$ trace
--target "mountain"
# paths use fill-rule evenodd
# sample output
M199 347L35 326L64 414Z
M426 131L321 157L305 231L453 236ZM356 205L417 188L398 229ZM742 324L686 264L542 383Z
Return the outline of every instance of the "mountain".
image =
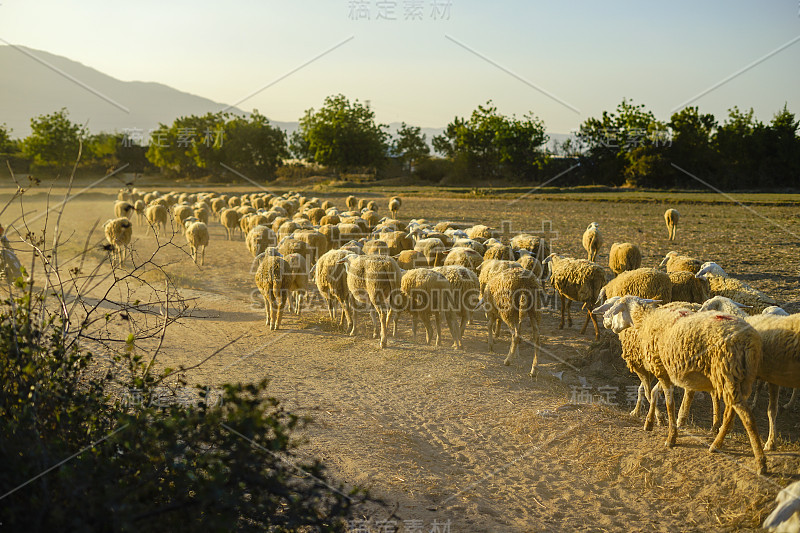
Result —
M122 81L72 60L46 52L23 47L22 46L0 46L0 69L4 74L0 79L0 121L12 129L12 136L20 138L30 134L30 119L38 115L51 113L63 107L67 108L72 121L82 124L88 122L88 128L92 133L122 131L127 128L140 128L146 132L162 123L170 123L177 117L191 114L200 115L225 109L226 105L154 82ZM230 112L242 114L241 110L234 108Z
M12 129L12 137L21 138L30 135L30 118L45 114L67 107L72 122L87 124L91 133L122 131L128 129L141 129L145 133L158 127L159 123L170 124L178 116L199 115L224 110L228 106L203 97L180 91L160 83L136 81L122 81L73 60L43 51L19 46L0 45L0 72L5 73L0 79L0 123ZM271 121L273 125L292 133L298 128L298 122ZM444 128L423 128L421 130L430 146L433 136L443 133ZM393 136L400 126L398 122L389 123L389 131ZM551 140L562 140L569 135L550 133ZM231 108L231 113L248 114L237 108Z

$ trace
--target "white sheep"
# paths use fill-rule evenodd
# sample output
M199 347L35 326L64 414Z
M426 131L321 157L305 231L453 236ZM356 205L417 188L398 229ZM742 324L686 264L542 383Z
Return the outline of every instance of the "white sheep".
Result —
M246 245L248 249L254 257L258 256L265 251L267 247L273 247L277 245L277 239L274 233L270 227L262 225L258 225L249 231L246 237Z
M193 261L199 265L204 265L204 253L209 241L209 232L206 224L195 220L192 216L185 221L186 230L185 235L190 248ZM198 254L200 258L198 263Z
M665 396L669 421L669 432L665 446L675 446L677 435L674 401L674 385L697 391L707 391L721 396L727 406L719 433L709 449L713 451L720 446L732 423L734 412L738 415L748 434L757 465L758 473L762 475L766 472L766 459L756 425L746 400L750 394L762 357L762 346L760 334L744 320L734 316L715 312L693 313L678 309L654 309L647 305L653 301L631 296L622 296L605 311L604 322L609 321L614 332L618 333L630 327L636 327L644 354L652 360L650 364ZM644 429L652 429L655 412L652 402ZM595 310L601 312L604 306Z
M667 273L672 285L671 300L701 304L710 298L710 284L705 278L698 278L690 272L681 271Z
M762 292L752 287L745 282L735 278L729 277L725 272L718 264L712 262L708 262L703 264L695 276L700 277L705 277L709 281L712 295L724 296L748 306L751 314L758 314L768 307L776 305L776 301Z
M680 215L676 209L666 209L664 216L665 221L667 226L669 236L668 240L674 241Z
M800 481L795 481L782 489L778 494L776 498L776 507L764 520L762 527L772 533L797 533L800 529L800 491Z
M585 231L582 237L582 244L588 255L587 260L594 263L603 241L602 236L599 230L599 224L595 222L591 222Z
M701 306L700 311L716 311L729 314L743 318L750 316L744 309L748 307L743 304L736 302L729 298L722 296L715 296L704 301Z
M444 262L446 252L447 254L446 247L440 238L425 238L417 241L414 246L414 250L421 252L425 257L429 268L442 265Z
M443 275L449 281L454 299L452 303L448 302L445 312L451 314L448 318L448 324L453 323L451 331L454 335L454 342L453 347L463 349L462 339L467 324L472 318L481 297L479 280L474 271L466 267L457 265L448 265L441 267L435 267L433 270Z
M320 294L326 302L330 318L335 322L335 314L334 301L338 302L341 308L339 327L345 327L348 332L350 323L345 323L346 315L345 311L350 295L347 285L347 275L345 267L340 261L349 253L343 250L330 250L321 256L311 269L310 274L314 276L315 283Z
M184 233L185 231L184 221L188 218L194 216L194 212L191 206L187 204L177 204L173 209L173 216L176 226L180 228L181 233Z
M309 273L305 256L297 253L294 253L283 256L289 266L289 274L288 272L289 282L287 288L289 292L289 311L299 316L301 313L301 305L302 299L306 296L308 289L307 289Z
M118 217L120 218L110 219L104 223L103 228L106 239L112 248L112 266L117 265L122 265L126 259L132 236L132 224L128 218L124 217Z
M460 327L454 323L453 316L444 312L447 304L456 300L449 281L444 275L429 268L419 268L406 271L402 274L401 285L402 293L407 297L406 304L412 316L412 337L416 341L417 322L422 321L426 331L426 343L430 344L433 339L433 330L430 317L433 317L436 325L436 346L441 346L442 342L441 329L441 320L443 315L456 344Z
M226 208L221 210L219 215L221 223L225 229L227 240L231 240L235 231L239 226L240 219L242 216L239 212L232 208Z
M130 220L135 211L135 206L127 201L116 201L114 207L115 217L120 218L124 217Z
M641 268L635 270L623 272L604 286L600 292L597 302L601 303L612 297L630 295L667 302L672 301L672 283L667 273L651 268Z
M559 329L563 329L566 312L568 326L572 325L570 310L571 302L575 301L582 304L582 309L587 309L587 318L581 330L581 334L585 333L590 319L595 329L595 338L599 338L599 329L596 318L592 312L592 306L597 300L606 281L605 274L601 266L589 261L567 258L551 253L543 262L550 267L550 280L560 296L561 312L561 318Z

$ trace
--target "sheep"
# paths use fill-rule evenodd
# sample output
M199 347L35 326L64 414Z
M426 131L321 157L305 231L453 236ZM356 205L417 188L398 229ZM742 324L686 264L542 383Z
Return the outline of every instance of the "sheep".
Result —
M204 203L202 204L196 204L193 208L193 216L197 218L201 222L208 224L209 218L209 210Z
M318 231L325 236L327 246L325 247L329 250L336 248L341 244L341 240L340 233L338 226L334 225L327 224L319 226Z
M672 301L672 283L668 274L653 268L641 268L635 270L623 272L604 286L601 290L597 301L602 304L606 299L616 296L632 295L644 298L668 302Z
M378 209L377 207L377 203L374 200L370 201L366 204L366 209L373 212L377 213Z
M606 282L605 274L601 266L589 261L566 258L556 254L552 254L544 260L550 269L550 281L560 296L561 314L559 329L563 329L566 312L568 325L572 325L570 310L571 302L575 301L583 304L582 309L587 309L587 318L581 330L581 334L585 333L590 319L595 329L595 339L599 338L599 328L595 317L591 310L601 291Z
M338 229L339 227L340 238L342 242L346 242L352 240L357 240L363 237L366 233L359 225L351 223L346 223L342 222L337 225Z
M800 481L795 481L782 489L775 499L777 504L775 508L765 519L762 525L763 528L771 533L797 533L800 529L800 514L797 512L800 507Z
M478 278L473 270L459 265L447 265L442 267L436 267L432 269L447 278L451 288L453 296L452 306L447 308L446 312L450 314L447 322L453 324L451 331L454 335L454 342L453 347L463 349L462 339L467 324L472 318L473 313L477 309L480 298L480 286ZM460 324L457 322L460 317Z
M402 293L407 297L407 305L412 317L412 338L416 341L417 320L421 321L426 331L426 344L430 344L433 339L433 329L430 318L434 316L436 327L436 346L442 346L441 323L442 314L445 314L445 319L455 343L458 343L458 332L460 332L460 326L456 325L451 314L444 313L447 303L455 301L451 285L447 278L441 273L428 268L419 268L406 271L402 274L401 285Z
M211 200L211 207L212 211L218 219L221 211L227 207L227 201L220 197Z
M145 215L148 222L154 233L154 234L165 233L168 215L166 207L159 204L149 205L145 210ZM148 229L148 235L150 230Z
M724 296L748 306L750 314L758 314L768 307L776 305L776 301L762 292L752 287L744 281L729 277L721 267L717 264L712 262L704 263L696 275L698 277L705 277L709 281L712 295L717 296Z
M366 221L367 224L370 229L374 227L378 224L379 220L379 215L374 211L370 210L366 210L361 214L361 218Z
M549 245L546 240L538 236L521 233L523 234L518 234L511 238L510 243L512 247L515 251L526 250L530 252L534 257L540 261L544 260L551 253Z
M778 397L779 387L786 387L795 388L800 387L800 314L785 316L760 314L746 318L746 322L760 334L763 347L763 356L758 371L757 378L769 384L769 404L768 409L769 433L764 450L771 451L775 449L775 424L778 408Z
M587 228L582 237L582 244L588 255L587 260L594 263L602 243L602 237L600 232L598 223L592 221Z
M785 311L785 310L778 306L769 306L763 310L761 314L768 315L785 316L789 316L789 313Z
M540 312L538 302L541 286L538 279L529 271L521 269L504 269L490 279L487 284L483 293L483 299L487 307L488 329L488 340L489 350L493 352L493 324L499 319L505 322L511 332L511 344L504 365L509 366L513 356L519 354L519 346L521 338L520 331L521 325L525 317L529 317L530 324L532 328L532 342L534 346L534 354L530 373L531 377L535 375L538 362L539 346L539 334Z
M189 219L185 220L186 231L185 235L190 248L193 261L201 266L204 264L204 253L209 241L209 234L207 225L202 222ZM198 253L200 256L200 261L198 262Z
M277 239L273 231L268 226L258 225L249 231L246 237L246 245L251 254L255 257L264 252L269 247L277 246Z
M292 253L283 256L289 266L289 274L288 272L289 282L287 288L289 295L289 310L299 316L301 313L301 303L302 299L307 293L307 289L309 274L306 259L303 255L296 253Z
M701 260L687 256L680 255L675 251L669 251L658 267L666 267L666 272L686 271L695 274L700 270L703 263Z
M348 195L345 201L348 210L355 211L358 207L358 200L355 196L351 195Z
M308 257L311 263L315 263L321 255L325 253L328 249L328 241L327 236L319 231L312 229L299 229L292 234L293 238L305 242L307 245L309 253Z
M480 293L483 294L485 290L485 287L491 277L495 275L502 270L512 268L522 268L522 265L514 261L499 260L493 259L481 263L478 267L478 271L480 287Z
M426 267L428 266L427 260L423 254L416 250L404 250L397 254L393 255L402 269L407 270Z
M321 295L326 302L331 320L335 321L334 299L338 302L341 308L339 327L346 327L349 332L349 323L345 323L345 309L348 304L349 292L347 285L345 265L339 262L349 253L343 250L330 250L323 254L312 268L310 274L314 275L315 283Z
M380 324L380 348L385 348L387 344L387 335L388 323L392 318L395 305L393 301L400 289L402 272L394 259L386 256L349 254L339 261L344 264L347 271L347 285L353 299L363 304L372 305L374 312L370 312L373 322L373 339L378 335L375 313ZM354 335L356 326L354 309L350 314L349 321L352 325L350 335Z
M307 243L293 237L285 237L278 242L278 251L284 256L288 255L292 253L297 253L306 257L310 257L310 251Z
M481 254L470 248L455 247L451 249L448 253L444 261L444 266L457 265L465 267L476 273L480 265L484 260Z
M766 459L756 425L746 400L750 393L762 359L762 346L760 334L743 319L713 311L692 313L679 309L653 309L647 305L653 301L628 295L612 303L604 315L604 323L610 323L614 332L618 333L630 327L636 327L645 357L650 358L650 365L665 396L670 429L665 445L672 448L677 441L674 401L674 385L693 390L707 391L721 396L727 406L720 429L709 451L718 449L729 430L736 412L748 434L759 474L766 474ZM645 424L646 431L652 429L656 403L652 401ZM595 312L602 312L606 306L600 306Z
M483 244L475 240L467 238L459 238L454 241L454 247L460 247L469 248L474 250L482 256L486 253L486 246Z
M114 207L115 218L126 218L130 220L135 211L134 205L126 201L116 201Z
M336 225L340 223L342 218L337 214L327 214L321 218L319 222L319 226L326 225Z
M414 246L414 250L419 251L425 256L428 266L433 267L441 265L444 263L444 257L447 252L443 243L440 238L425 238L417 241Z
M401 199L396 196L392 196L389 201L388 207L392 217L397 218L401 204Z
M291 278L289 265L283 257L266 255L255 273L255 283L265 300L266 324L270 330L279 330L282 312L288 296L288 289Z
M665 211L664 216L669 235L668 240L670 241L674 241L678 223L680 216L679 212L675 209L670 208Z
M357 207L357 211L361 212L366 208L367 204L367 200L365 198L361 198L359 199L358 200Z
M184 221L189 217L194 215L192 207L186 204L181 204L175 206L173 210L173 216L176 226L180 228L181 233L185 233Z
M475 225L465 230L469 238L480 241L484 241L491 238L496 238L500 236L499 232L496 230L488 227L484 225Z
M137 220L138 224L143 225L145 220L144 215L146 205L144 201L139 199L134 202L134 208L136 212L137 216Z
M543 276L544 272L543 266L541 262L533 255L523 255L516 260L523 268L532 272L537 278L541 280Z
M380 234L380 239L386 243L389 249L389 253L394 256L405 250L410 250L414 248L414 239L404 231L390 231L388 232L384 232Z
M484 261L493 259L502 260L514 261L515 259L513 251L510 246L500 245L495 245L487 248L484 254L483 259Z
M127 256L132 236L132 230L133 226L129 219L125 217L119 217L114 219L110 219L105 222L103 226L105 237L112 249L111 260L112 266L118 266L123 264Z
M221 223L225 229L227 240L231 240L235 231L239 226L239 221L241 216L235 209L229 208L221 210L219 215Z
M382 255L389 256L390 252L388 244L381 240L376 239L365 242L362 249L364 254L371 255Z
M671 300L695 303L701 304L710 298L710 285L708 281L702 278L698 278L690 272L682 271L667 273L672 284Z
M746 318L751 315L744 310L747 306L734 301L732 299L722 296L714 296L703 301L700 310L703 311L716 311L737 316L741 318Z
M631 243L615 243L611 246L609 254L609 267L617 276L623 272L637 269L641 267L642 256L639 247Z

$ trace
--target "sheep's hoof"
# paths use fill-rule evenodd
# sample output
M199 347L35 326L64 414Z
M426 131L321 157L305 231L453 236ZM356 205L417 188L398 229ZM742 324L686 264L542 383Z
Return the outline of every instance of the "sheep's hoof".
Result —
M640 409L635 409L630 412L630 416L635 417L640 417L641 415Z
M564 324L560 324L558 328L559 329L564 329Z
M764 447L764 451L775 451L776 447L774 441L772 442L768 441L765 445Z
M644 430L647 431L652 431L653 429L653 421L651 420L647 420L644 425Z
M674 439L670 439L668 438L665 442L665 447L670 448L674 447L675 446L675 442Z
M505 367L506 366L510 366L510 360L507 358L506 358L503 363Z
M765 476L768 472L766 464L766 459L762 459L762 460L756 462L758 463L757 470L758 475Z
M713 453L717 451L718 447L717 447L716 443L712 443L709 447L709 453Z
M686 419L685 418L681 418L677 419L676 424L677 427L683 427L685 424Z

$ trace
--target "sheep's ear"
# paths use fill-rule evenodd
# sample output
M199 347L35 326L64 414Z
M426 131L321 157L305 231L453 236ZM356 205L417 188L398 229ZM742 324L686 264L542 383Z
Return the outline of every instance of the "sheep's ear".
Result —
M599 306L592 310L592 314L602 315L603 314L611 308L615 302L611 301L608 301L603 304Z
M746 305L735 301L731 301L739 308L744 308L748 309L753 307L754 306L748 305Z
M667 266L666 265L669 259L669 256L666 256L659 265L659 267Z
M639 298L640 302L644 304L659 303L660 303L663 301L659 299L649 299Z

